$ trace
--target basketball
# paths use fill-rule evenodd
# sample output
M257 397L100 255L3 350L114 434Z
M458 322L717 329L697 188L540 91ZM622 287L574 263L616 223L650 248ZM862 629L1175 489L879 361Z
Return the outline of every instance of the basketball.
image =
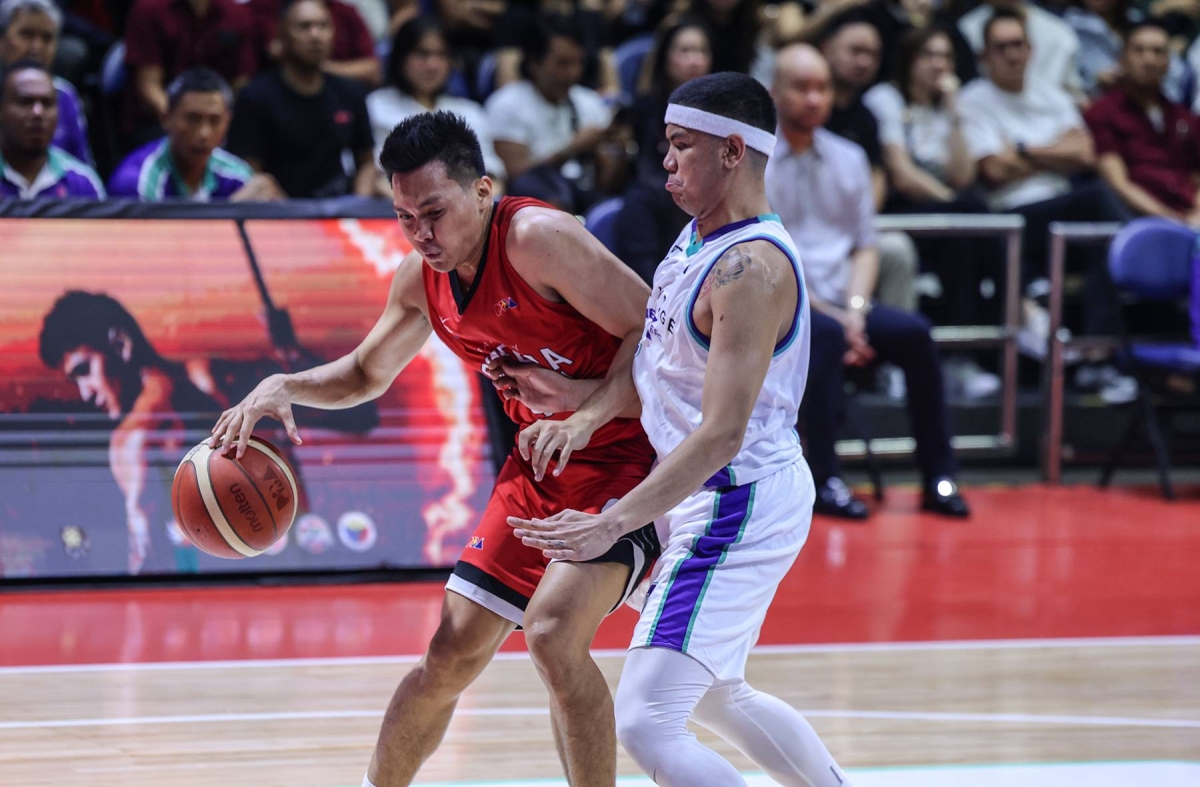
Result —
M238 559L262 554L287 533L295 516L298 491L294 474L279 450L263 439L252 436L242 458L237 460L210 447L206 441L191 449L177 468L172 486L172 507L180 528L197 548L216 557Z

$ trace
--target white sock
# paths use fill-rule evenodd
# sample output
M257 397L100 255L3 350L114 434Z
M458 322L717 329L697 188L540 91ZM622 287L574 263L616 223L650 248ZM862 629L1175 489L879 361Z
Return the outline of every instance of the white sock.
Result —
M369 779L368 775L364 775L361 787L376 787Z
M733 684L714 687L699 701L693 717L700 724L734 745L783 787L851 787L849 782L811 726L800 713L776 697L756 691L743 681Z
M629 652L615 697L617 735L624 748L655 783L664 787L746 787L746 783L730 763L699 742L686 726L697 704L712 685L714 678L705 668L692 658L676 651L660 648L639 648Z

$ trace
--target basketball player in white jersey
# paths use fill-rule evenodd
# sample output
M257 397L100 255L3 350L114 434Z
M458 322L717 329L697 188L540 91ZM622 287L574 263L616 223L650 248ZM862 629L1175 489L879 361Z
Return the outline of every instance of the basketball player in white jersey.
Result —
M744 74L721 73L690 81L672 93L666 115L668 191L695 220L683 231L656 273L644 331L629 374L614 374L566 421L538 423L522 432L520 449L541 473L555 459L557 473L598 428L640 398L642 423L661 461L642 483L600 515L566 511L545 520L508 520L524 543L558 559L585 560L604 553L617 537L655 520L664 549L631 644L616 698L618 738L654 782L671 787L727 787L746 784L731 764L702 744L685 728L690 717L735 745L778 782L789 787L840 787L850 783L804 718L780 700L753 690L743 679L746 660L776 590L807 538L816 491L794 427L805 386L809 351L809 307L797 253L785 228L770 211L764 189L764 169L775 144L776 113L770 96L760 84Z

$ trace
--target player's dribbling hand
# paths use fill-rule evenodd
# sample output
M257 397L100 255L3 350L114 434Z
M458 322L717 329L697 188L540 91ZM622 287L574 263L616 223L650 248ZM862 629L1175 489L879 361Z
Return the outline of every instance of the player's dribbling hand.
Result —
M586 447L590 441L594 430L587 426L582 418L573 416L565 420L541 420L527 427L518 435L517 445L522 458L529 462L534 472L535 481L539 482L543 479L549 463L557 454L556 466L553 472L554 477L559 476L566 467L573 452Z
M280 421L284 426L290 439L299 446L302 442L292 414L291 403L286 387L284 375L273 375L263 381L239 404L223 412L213 429L209 445L214 449L219 446L222 454L227 454L230 448L236 445L236 458L241 459L256 423L264 416L270 416Z
M546 519L524 519L510 516L507 521L514 529L514 534L527 546L542 550L546 558L582 562L603 556L624 532L619 521L606 512L591 514L568 509Z

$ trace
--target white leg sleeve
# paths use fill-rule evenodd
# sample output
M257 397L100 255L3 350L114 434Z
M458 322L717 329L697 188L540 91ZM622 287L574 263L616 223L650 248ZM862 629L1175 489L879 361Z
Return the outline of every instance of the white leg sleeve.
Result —
M738 683L712 688L697 705L694 715L696 721L735 746L768 774L773 779L785 787L849 787L850 781L838 766L811 726L796 710L777 698L754 690L744 680Z
M746 783L730 763L699 742L686 726L697 704L712 685L714 678L704 667L690 657L676 651L660 648L637 648L628 653L615 699L617 732L618 739L642 770L657 784L666 787L745 787Z

